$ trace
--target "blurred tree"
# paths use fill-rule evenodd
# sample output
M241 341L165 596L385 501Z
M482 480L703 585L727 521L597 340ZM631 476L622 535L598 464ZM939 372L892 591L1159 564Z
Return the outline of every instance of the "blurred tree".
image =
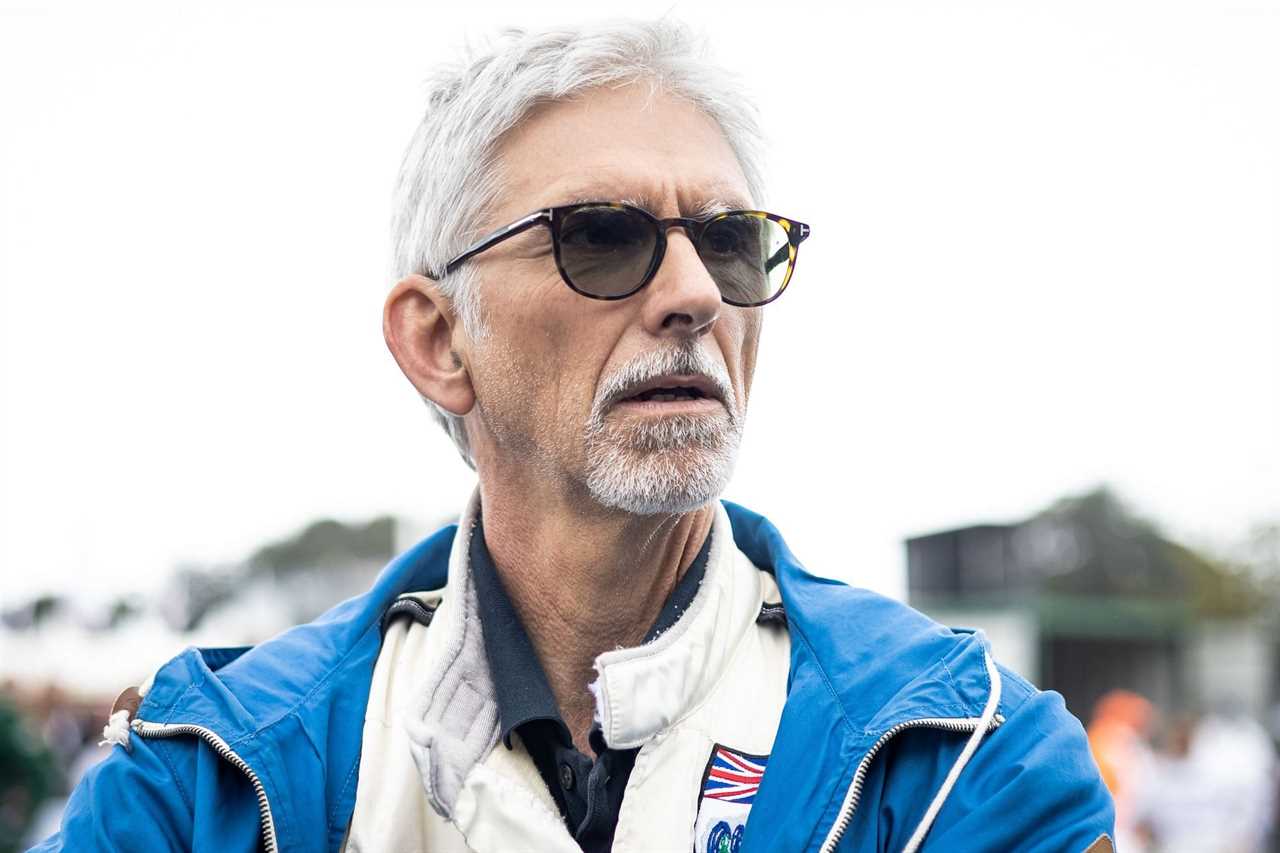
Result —
M238 570L232 569L222 569L185 565L176 569L160 602L161 613L168 624L175 630L186 632L194 630L211 610L233 598L236 591Z
M62 781L52 754L7 698L0 693L0 853L18 850L38 807L47 797L58 792Z
M1249 616L1265 611L1269 597L1257 580L1246 570L1229 562L1211 558L1172 542L1168 546L1170 560L1191 579L1192 602L1197 613L1202 616L1221 618Z
M330 519L323 519L310 523L298 533L257 548L243 563L223 567L181 566L175 571L170 586L161 603L161 609L167 621L177 630L193 631L210 612L235 599L247 583L261 578L279 580L298 573L338 570L386 562L394 555L396 522L393 517L384 515L363 523L348 524ZM121 611L121 618L129 618L127 611Z
M251 574L267 573L279 576L302 570L337 567L356 562L387 561L395 554L395 520L390 516L379 516L366 523L347 524L331 519L320 520L310 524L298 534L284 540L263 546L251 555L247 563Z
M1046 588L1054 592L1081 595L1119 595L1169 601L1186 600L1198 616L1231 617L1254 615L1265 606L1267 598L1254 577L1229 561L1214 559L1166 538L1153 523L1136 515L1108 488L1100 487L1085 494L1063 499L1025 524L1028 530L1052 531L1054 535L1040 534L1047 541L1069 541L1070 563L1054 571L1044 571Z
M38 627L62 611L66 602L62 596L49 594L37 597L32 604L32 625Z
M1255 524L1248 534L1244 548L1243 561L1249 570L1263 582L1273 586L1280 584L1280 519Z
M117 599L111 604L106 623L106 628L114 630L125 622L138 616L142 613L143 608L140 602L130 598L122 597Z

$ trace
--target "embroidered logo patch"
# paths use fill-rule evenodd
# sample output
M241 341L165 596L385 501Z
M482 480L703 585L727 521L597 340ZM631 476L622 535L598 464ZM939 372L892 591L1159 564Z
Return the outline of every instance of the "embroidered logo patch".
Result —
M694 833L694 853L735 853L739 850L746 821L766 768L768 756L748 754L714 743L703 776Z

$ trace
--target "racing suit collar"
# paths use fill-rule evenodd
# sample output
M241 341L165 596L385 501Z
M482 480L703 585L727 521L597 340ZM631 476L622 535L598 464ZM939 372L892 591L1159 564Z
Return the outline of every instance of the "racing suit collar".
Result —
M597 680L591 685L596 701L596 720L610 748L623 749L639 746L688 715L707 697L727 667L745 631L752 626L761 609L763 588L757 571L735 546L730 520L723 506L717 501L710 538L711 542L703 582L685 614L669 629L645 645L603 653L596 658Z

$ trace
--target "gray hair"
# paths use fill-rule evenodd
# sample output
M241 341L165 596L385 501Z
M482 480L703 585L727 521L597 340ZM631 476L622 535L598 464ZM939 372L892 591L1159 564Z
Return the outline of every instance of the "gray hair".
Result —
M406 151L395 193L393 220L393 273L397 280L412 273L440 277L447 262L475 240L502 188L494 154L500 138L539 103L565 99L594 87L648 80L654 88L688 99L718 124L739 161L755 205L763 202L763 177L760 160L763 140L755 109L735 76L709 61L706 40L678 21L666 17L655 20L617 20L531 31L510 27L482 46L468 46L458 61L438 67L426 81L426 111ZM465 331L474 337L483 337L485 329L471 267L466 265L437 281L441 290L453 303ZM468 465L474 466L463 420L424 398Z

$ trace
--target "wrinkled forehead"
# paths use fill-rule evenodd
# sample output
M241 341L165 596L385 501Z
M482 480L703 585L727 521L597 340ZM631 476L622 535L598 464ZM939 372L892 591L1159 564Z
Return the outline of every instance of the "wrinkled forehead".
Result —
M540 104L498 141L494 163L501 188L494 219L519 216L533 209L585 201L624 201L662 216L690 216L753 206L748 184L739 162L720 126L692 102L674 94L635 84L591 90L569 99Z

